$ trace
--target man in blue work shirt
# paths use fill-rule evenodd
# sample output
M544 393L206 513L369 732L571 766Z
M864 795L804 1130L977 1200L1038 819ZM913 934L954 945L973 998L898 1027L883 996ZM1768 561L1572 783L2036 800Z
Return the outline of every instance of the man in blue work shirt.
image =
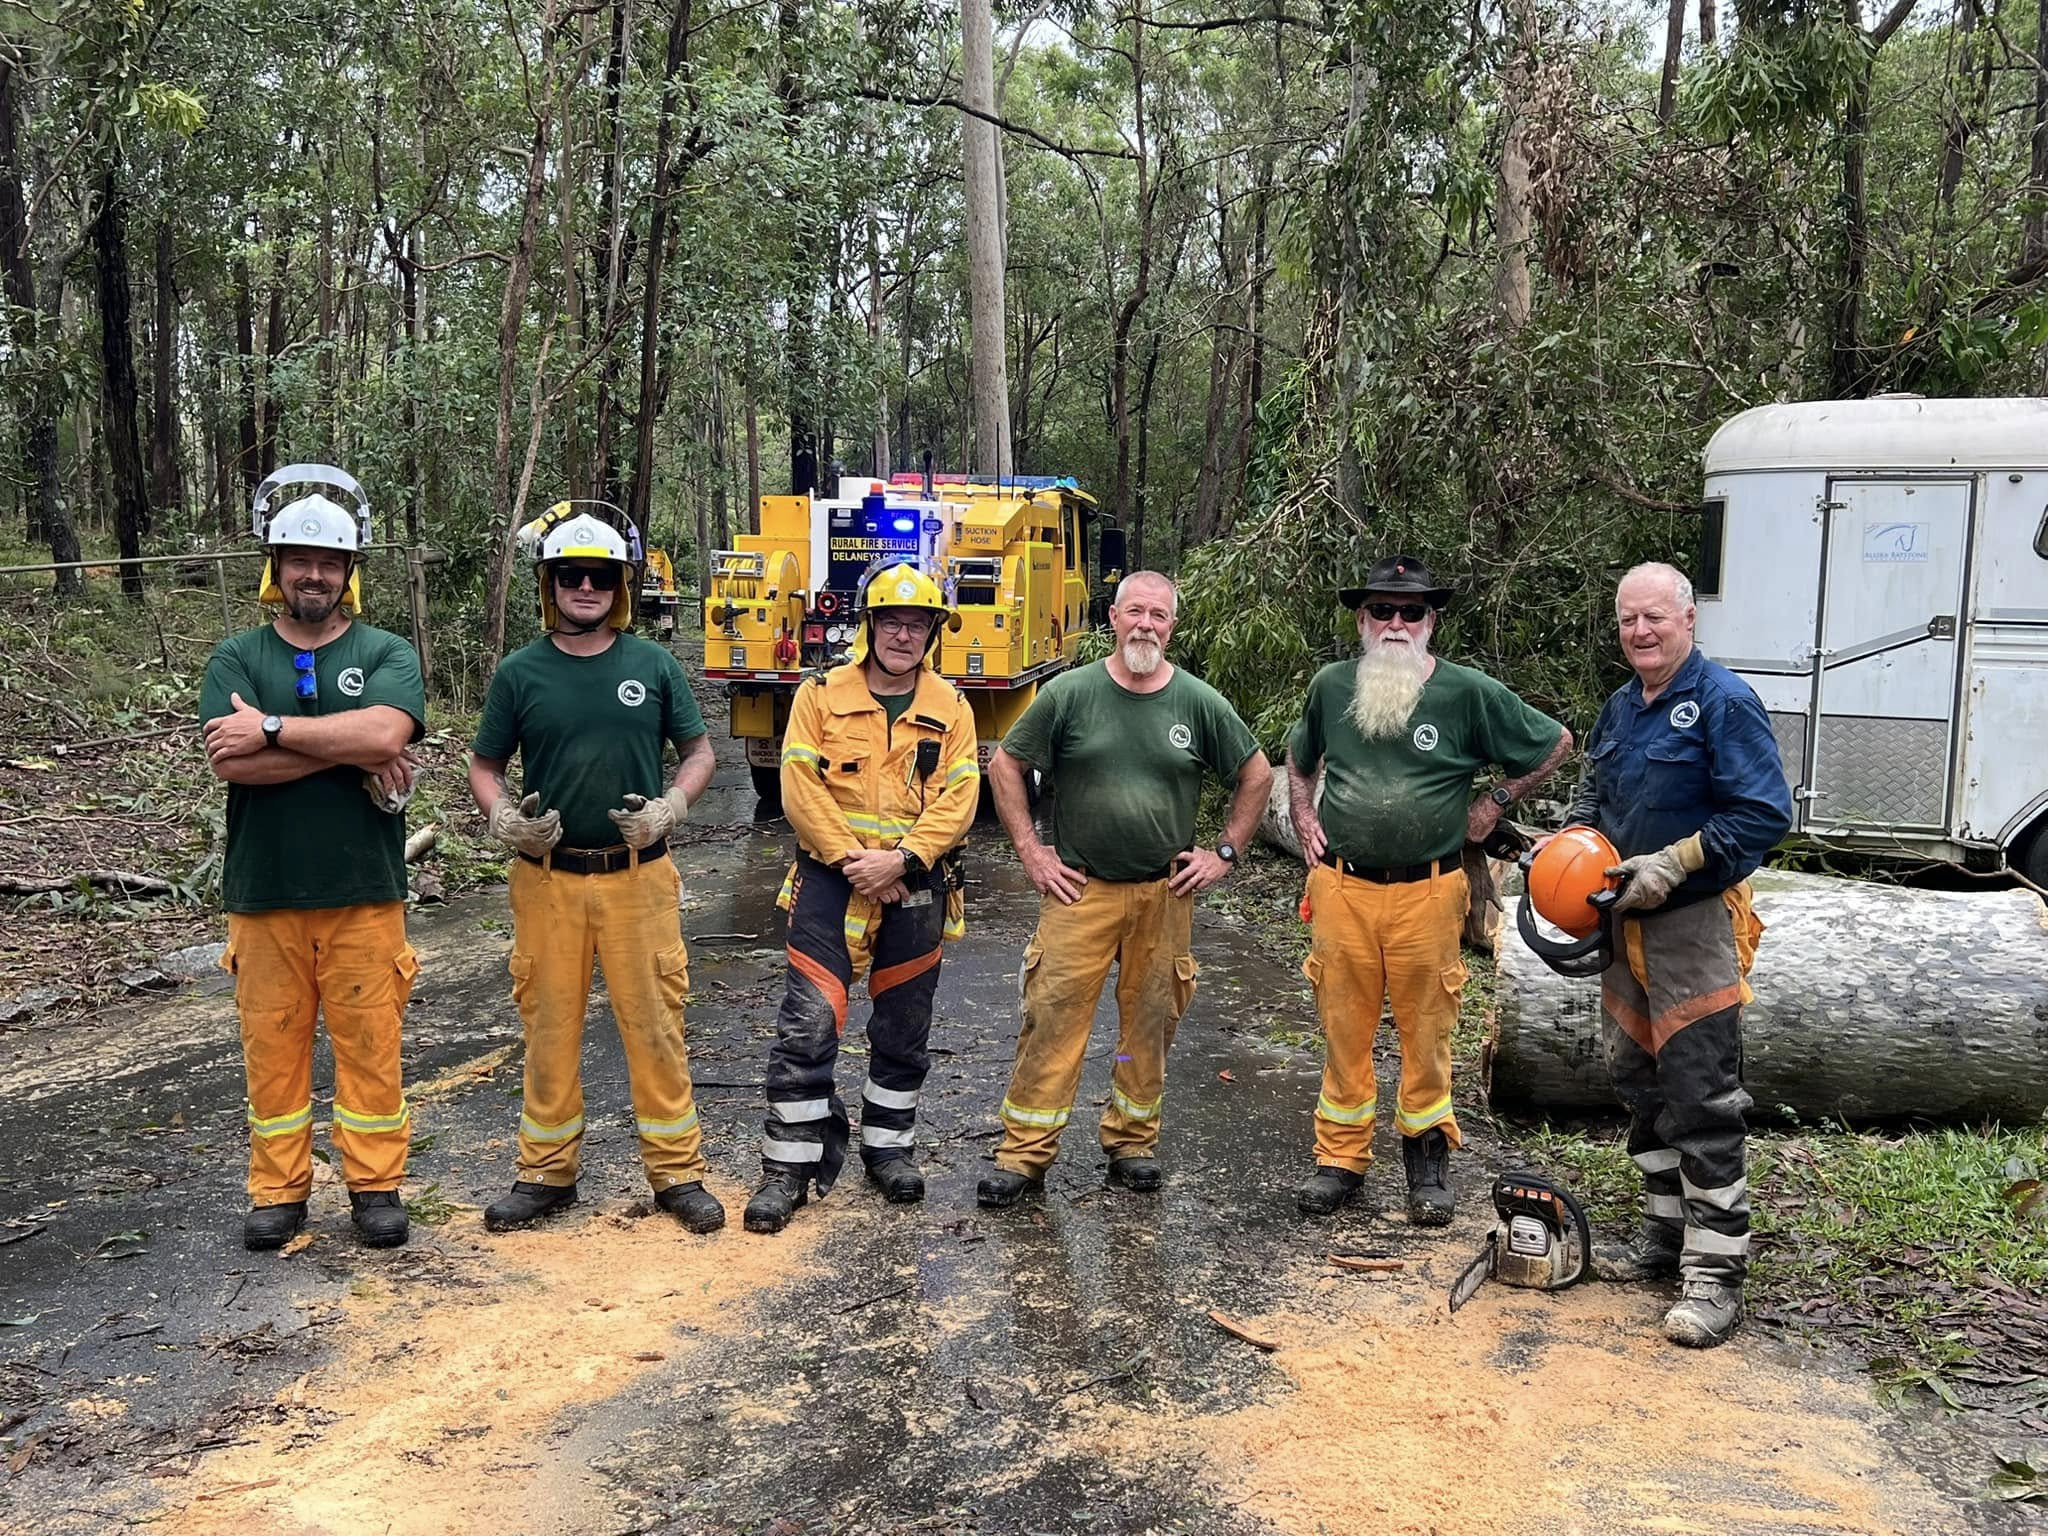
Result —
M1616 593L1620 645L1637 677L1611 695L1591 732L1588 769L1570 820L1594 825L1616 846L1627 882L1616 904L1616 954L1602 975L1603 1040L1618 1093L1631 1113L1628 1149L1644 1175L1648 1210L1637 1242L1598 1254L1594 1269L1605 1278L1633 1280L1679 1275L1682 1295L1663 1320L1666 1337L1681 1345L1711 1348L1727 1338L1740 1320L1750 1241L1744 1116L1753 1101L1741 1084L1740 1008L1751 996L1745 978L1763 928L1751 909L1748 877L1793 823L1789 791L1766 712L1747 684L1694 648L1694 592L1685 575L1667 564L1647 564L1627 572Z

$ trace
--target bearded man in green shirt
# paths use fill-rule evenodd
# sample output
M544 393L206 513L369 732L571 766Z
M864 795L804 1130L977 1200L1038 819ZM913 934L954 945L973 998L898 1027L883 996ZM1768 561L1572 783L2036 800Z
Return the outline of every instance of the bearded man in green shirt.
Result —
M1570 733L1485 674L1430 654L1437 617L1452 596L1414 556L1396 555L1373 566L1363 587L1343 589L1339 600L1356 613L1362 648L1358 659L1326 665L1313 680L1288 750L1290 813L1309 871L1305 904L1312 915L1312 951L1305 963L1326 1040L1325 1072L1315 1114L1316 1173L1296 1192L1304 1214L1331 1215L1361 1187L1370 1159L1376 1104L1372 1043L1389 997L1401 1043L1401 1088L1395 1119L1403 1144L1409 1220L1420 1226L1448 1225L1455 1209L1447 1171L1449 1150L1462 1144L1451 1102L1451 1042L1466 974L1459 945L1469 898L1461 851L1489 836L1503 811L1554 771L1572 749ZM1474 800L1475 776L1496 763L1509 777ZM1319 765L1328 768L1319 806L1314 779Z

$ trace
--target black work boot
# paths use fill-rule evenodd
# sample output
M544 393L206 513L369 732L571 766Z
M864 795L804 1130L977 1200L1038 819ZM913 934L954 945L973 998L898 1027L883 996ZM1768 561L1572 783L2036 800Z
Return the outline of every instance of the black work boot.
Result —
M1319 1165L1314 1175L1297 1188L1296 1197L1297 1209L1304 1214L1318 1216L1332 1215L1351 1199L1364 1184L1363 1174L1332 1165Z
M409 1219L401 1199L395 1190L350 1193L351 1218L361 1240L367 1246L377 1248L396 1247L406 1243L409 1235Z
M1162 1186L1162 1175L1159 1163L1151 1156L1112 1156L1109 1162L1107 1176L1112 1185L1119 1184L1135 1192L1155 1192Z
M749 1201L744 1212L744 1227L749 1232L769 1234L780 1232L788 1223L795 1211L807 1203L809 1179L807 1174L784 1169L768 1170L765 1180Z
M1595 1245L1590 1266L1593 1275L1602 1280L1623 1283L1643 1283L1672 1278L1678 1274L1680 1265L1679 1235L1657 1223L1645 1222L1637 1236L1630 1242Z
M265 1251L278 1249L300 1230L306 1217L307 1203L303 1201L257 1206L250 1209L245 1216L243 1231L244 1247L251 1251Z
M925 1198L926 1184L922 1174L909 1156L866 1163L866 1177L880 1187L888 1203L919 1203Z
M1455 1202L1448 1184L1447 1168L1449 1148L1447 1134L1439 1128L1433 1128L1417 1136L1404 1138L1403 1145L1407 1185L1407 1213L1414 1226L1437 1227L1448 1225L1454 1217Z
M484 1222L488 1231L501 1231L530 1225L541 1218L575 1203L577 1198L577 1184L553 1186L531 1181L517 1181L507 1196L491 1203L485 1210Z
M677 1217L690 1232L703 1234L719 1230L725 1225L726 1213L722 1203L697 1180L667 1187L655 1194L655 1203L659 1209Z
M1013 1205L1025 1192L1043 1189L1043 1177L1036 1177L998 1167L979 1181L977 1188L977 1202L984 1207L1001 1208Z

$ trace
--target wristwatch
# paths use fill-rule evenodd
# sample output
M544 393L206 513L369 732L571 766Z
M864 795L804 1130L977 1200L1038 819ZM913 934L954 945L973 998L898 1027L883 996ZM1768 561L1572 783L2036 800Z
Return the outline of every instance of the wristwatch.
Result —
M1490 793L1488 798L1497 806L1504 810L1514 802L1514 797L1505 786L1496 786Z
M927 871L927 867L919 857L907 848L899 848L904 864L904 877L906 881L922 878Z
M1217 856L1227 864L1233 864L1237 857L1238 851L1229 841L1222 841L1216 846Z
M263 716L261 728L269 747L275 748L280 746L279 738L282 725L281 717L274 714Z

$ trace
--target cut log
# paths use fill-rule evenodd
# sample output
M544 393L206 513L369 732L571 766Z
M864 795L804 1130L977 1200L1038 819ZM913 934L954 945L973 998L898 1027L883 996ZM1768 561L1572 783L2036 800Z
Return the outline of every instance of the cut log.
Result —
M121 896L172 896L177 891L171 882L159 878L116 869L93 869L57 877L29 877L0 875L0 895L21 896L43 894L74 889L80 882Z
M415 830L407 839L404 846L404 859L406 863L415 863L437 845L438 833L438 824L428 823Z
M1942 892L1766 870L1754 878L1756 911L1767 927L1750 981L1757 1000L1743 1011L1744 1081L1756 1102L1750 1123L1826 1118L2036 1121L2048 1108L2048 910L2032 891ZM1516 923L1508 921L1499 939L1496 1002L1483 1070L1496 1108L1577 1112L1618 1108L1600 1039L1599 983L1557 977L1522 943Z

